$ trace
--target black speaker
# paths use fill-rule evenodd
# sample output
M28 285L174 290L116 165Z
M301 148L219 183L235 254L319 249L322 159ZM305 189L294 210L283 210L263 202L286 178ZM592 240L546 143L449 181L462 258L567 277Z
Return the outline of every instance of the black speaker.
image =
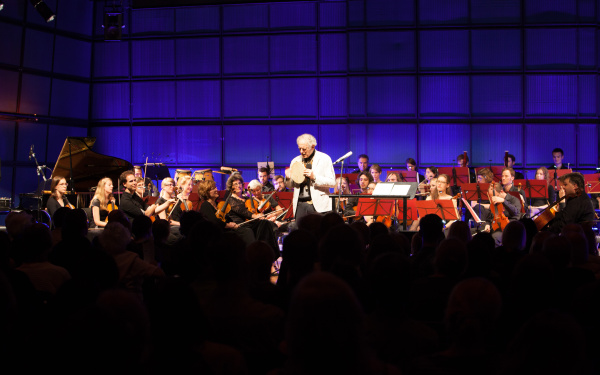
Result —
M123 19L122 13L112 13L108 12L104 14L104 22L103 26L104 30L104 39L107 41L120 41L122 37Z

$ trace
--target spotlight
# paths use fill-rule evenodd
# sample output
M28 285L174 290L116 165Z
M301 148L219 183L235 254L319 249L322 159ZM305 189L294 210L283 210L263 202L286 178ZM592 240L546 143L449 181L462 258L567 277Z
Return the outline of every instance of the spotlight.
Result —
M38 12L45 20L46 22L50 22L54 20L56 16L46 3L42 0L30 0L34 7Z
M104 39L107 41L120 41L122 36L123 21L123 17L122 13L116 12L106 12L104 15L104 23L102 26L104 29Z
M4 6L4 2L0 0L0 11L3 10Z

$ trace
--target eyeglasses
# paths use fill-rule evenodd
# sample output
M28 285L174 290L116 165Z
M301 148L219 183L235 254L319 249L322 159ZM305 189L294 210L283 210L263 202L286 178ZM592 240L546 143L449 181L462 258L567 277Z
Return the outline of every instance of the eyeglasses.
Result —
M165 187L169 187L174 185L173 184L164 184Z
M65 182L66 183L59 183L58 185L62 186L66 186L69 184Z

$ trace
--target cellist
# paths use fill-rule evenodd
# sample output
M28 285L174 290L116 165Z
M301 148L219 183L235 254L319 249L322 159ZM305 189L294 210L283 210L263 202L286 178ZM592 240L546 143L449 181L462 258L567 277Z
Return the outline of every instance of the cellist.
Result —
M501 234L504 224L495 219L498 217L503 215L508 221L517 221L521 216L521 203L519 199L508 193L504 190L501 183L491 183L488 192L490 200L490 210L482 209L482 215L481 220L487 222L483 230L487 232L491 232L498 245L501 243ZM494 205L496 209L501 211L497 211L496 218L492 212L492 208L491 205Z

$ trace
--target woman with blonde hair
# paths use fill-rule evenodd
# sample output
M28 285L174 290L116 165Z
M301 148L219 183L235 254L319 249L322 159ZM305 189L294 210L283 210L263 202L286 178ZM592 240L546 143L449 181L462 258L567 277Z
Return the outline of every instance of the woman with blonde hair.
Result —
M176 187L174 179L170 177L162 179L161 186L161 191L159 197L156 202L157 206L155 213L161 219L166 220L168 214L167 210L171 203L173 203L177 200Z
M94 195L90 204L91 211L94 224L98 227L105 227L107 223L106 220L109 212L117 208L114 196L113 195L113 183L110 177L104 177L99 181Z

